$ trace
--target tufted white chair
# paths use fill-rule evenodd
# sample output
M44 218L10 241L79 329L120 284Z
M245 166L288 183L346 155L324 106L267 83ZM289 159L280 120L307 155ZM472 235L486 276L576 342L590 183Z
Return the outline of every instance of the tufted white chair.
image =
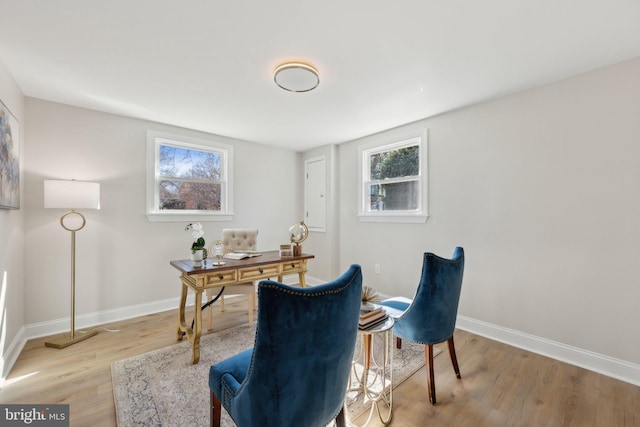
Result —
M255 251L257 247L257 241L258 229L222 229L222 239L226 246L228 251ZM226 295L238 295L236 294L248 295L249 304L248 313L248 319L250 326L253 322L253 317L256 304L256 290L254 282L248 282L226 287ZM219 292L218 288L211 288L206 291L208 302ZM213 328L213 306L209 306L209 329ZM220 303L221 311L224 311L224 294L220 298Z

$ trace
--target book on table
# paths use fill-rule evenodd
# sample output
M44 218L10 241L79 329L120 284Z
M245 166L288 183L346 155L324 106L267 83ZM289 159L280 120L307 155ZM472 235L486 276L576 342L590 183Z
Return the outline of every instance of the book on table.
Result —
M361 310L360 317L361 320L366 319L368 319L372 317L378 316L385 311L383 307L378 306L378 307L373 309L369 311Z
M388 316L384 308L380 307L368 312L361 312L359 323L358 325L360 329L367 329L372 327L386 320Z
M237 260L254 257L259 256L262 254L252 251L247 251L245 252L231 252L224 255L223 258Z
M372 322L371 322L364 325L360 325L359 324L358 329L364 331L370 330L383 323L389 318L389 316L385 316Z

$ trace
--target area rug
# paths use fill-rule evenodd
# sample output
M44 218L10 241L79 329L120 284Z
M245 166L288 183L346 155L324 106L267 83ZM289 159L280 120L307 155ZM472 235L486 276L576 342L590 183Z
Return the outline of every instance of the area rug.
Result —
M209 397L208 378L209 366L254 345L255 327L241 326L222 331L205 335L200 340L200 362L194 366L191 362L191 346L186 340L175 345L112 363L112 379L117 420L118 426L209 426ZM401 349L394 349L392 378L394 388L400 384L424 365L424 346L404 341ZM354 419L367 409L367 403L361 393L352 393L347 395L347 406L350 418ZM221 423L222 427L232 427L236 425L223 409ZM374 340L373 356L382 361L380 340Z

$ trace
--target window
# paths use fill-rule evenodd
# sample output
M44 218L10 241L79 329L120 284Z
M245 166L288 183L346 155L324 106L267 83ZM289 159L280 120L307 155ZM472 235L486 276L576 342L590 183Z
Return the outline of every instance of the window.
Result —
M423 148L423 136L417 136L397 142L384 144L372 144L359 148L361 162L360 173L360 196L359 217L361 221L394 222L425 222L427 217L426 208L426 162L422 159L426 158Z
M171 135L148 132L147 215L150 221L186 221L198 216L200 220L232 220L231 185L232 146L210 141L197 140Z

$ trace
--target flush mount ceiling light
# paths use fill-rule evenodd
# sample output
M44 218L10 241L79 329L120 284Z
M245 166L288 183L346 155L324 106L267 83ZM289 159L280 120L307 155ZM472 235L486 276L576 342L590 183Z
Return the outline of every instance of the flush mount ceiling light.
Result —
M306 92L315 89L319 84L319 74L317 69L310 64L300 61L288 61L278 65L274 71L274 80L277 85L283 89L293 92Z

